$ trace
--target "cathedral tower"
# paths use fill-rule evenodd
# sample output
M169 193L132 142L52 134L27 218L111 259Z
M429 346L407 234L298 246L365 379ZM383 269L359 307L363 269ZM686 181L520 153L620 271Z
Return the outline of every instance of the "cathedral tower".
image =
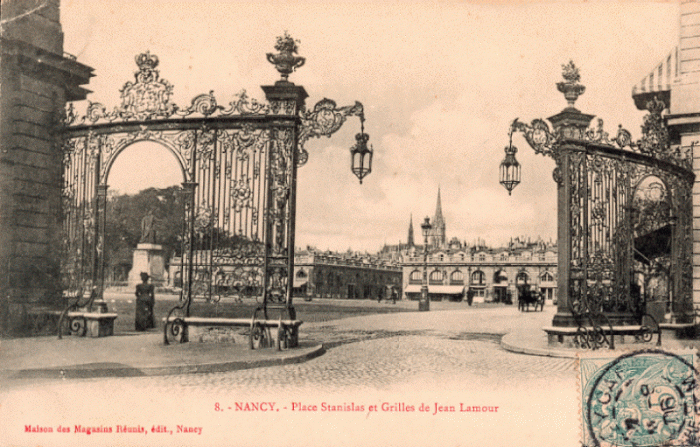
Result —
M441 193L439 187L438 191L436 209L435 214L432 220L432 228L431 235L429 238L429 244L433 247L444 247L446 242L446 226L442 212L441 201Z
M412 220L412 214L411 214L409 227L408 232L407 247L412 247L415 245L414 238L414 230Z

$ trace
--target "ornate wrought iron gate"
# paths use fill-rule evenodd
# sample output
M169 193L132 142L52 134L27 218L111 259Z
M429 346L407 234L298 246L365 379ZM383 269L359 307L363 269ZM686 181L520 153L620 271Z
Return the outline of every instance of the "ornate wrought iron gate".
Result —
M338 130L349 116L357 116L364 122L363 107L359 102L347 107L337 107L334 101L324 98L310 111L305 110L306 90L286 80L289 74L305 60L293 54L297 52L296 41L286 35L278 39L276 48L281 53L266 55L283 76L274 86L262 86L268 102L251 100L243 90L226 108L219 105L212 92L196 96L188 107L180 108L170 100L174 87L158 73L158 57L147 52L135 57L138 68L134 81L127 82L121 90L121 104L110 111L100 103L89 102L86 113L79 117L71 103L67 109L64 131L64 171L63 184L65 241L64 274L67 289L80 290L92 287L100 298L104 289L105 216L107 197L107 176L116 158L130 145L143 141L156 142L168 149L180 163L184 180L182 187L184 210L180 272L182 283L181 303L174 310L189 315L192 298L200 296L213 301L226 294L258 297L266 317L268 304L285 307L293 319L291 276L293 272L296 192L296 170L309 158L303 144L311 138L329 136ZM368 137L363 130L357 137L361 162L372 151L365 146ZM369 165L355 173L361 178L369 172Z
M599 119L595 128L588 128L593 116L584 114L573 107L575 100L586 89L578 83L580 78L577 67L570 63L564 67L564 81L556 85L569 101L569 107L549 118L554 130L543 120L537 119L528 124L516 120L511 124L510 135L519 130L536 153L551 157L557 162L553 175L558 185L558 312L553 321L554 326L581 326L581 315L596 314L615 325L638 324L649 312L650 286L637 276L652 277L662 270L667 282L661 317L672 315L673 322L686 323L692 318L692 188L695 177L691 168L691 149L672 145L662 115L665 105L657 99L647 103L649 114L645 117L641 139L633 141L629 132L621 127L612 139L604 129L603 121ZM520 169L512 161L501 168ZM519 175L510 175L518 181L505 186L511 190L519 180ZM514 154L517 149L509 145L505 154Z

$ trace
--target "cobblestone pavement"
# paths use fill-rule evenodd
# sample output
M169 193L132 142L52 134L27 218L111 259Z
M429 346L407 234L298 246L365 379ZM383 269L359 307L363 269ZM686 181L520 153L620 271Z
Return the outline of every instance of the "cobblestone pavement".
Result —
M533 381L567 379L573 377L575 366L573 359L559 359L514 354L503 350L498 343L497 337L466 334L460 337L433 336L424 334L408 333L400 334L384 333L380 334L365 334L370 340L342 344L330 349L322 356L301 364L259 368L221 373L133 378L98 379L89 381L93 385L110 389L127 385L134 389L166 394L172 391L211 394L229 393L233 390L276 392L284 390L292 386L296 388L311 388L320 393L358 387L385 390L395 389L419 376L425 377L431 382L448 379L454 382L462 381L466 383L479 378L496 386ZM64 386L80 388L85 384L67 382Z
M0 403L15 402L16 414L44 414L47 421L69 424L96 424L114 420L145 425L159 421L170 426L186 417L188 422L202 425L210 435L205 442L183 444L157 443L147 445L263 445L274 439L276 445L578 445L578 409L574 360L522 355L502 350L499 339L514 323L537 326L551 317L543 314L522 315L506 310L481 310L476 312L391 315L391 320L367 317L309 325L304 332L305 337L323 340L329 347L324 355L303 363L218 373L147 377L90 379L23 383L9 390L0 390ZM294 403L320 406L327 402L343 405L363 405L364 411L357 415L290 411ZM438 403L457 408L464 405L477 404L500 409L492 415L434 414ZM229 410L236 402L273 402L282 419L270 413L245 414ZM420 402L429 404L431 418L419 416L417 409ZM95 398L90 406L74 407L70 404L90 396ZM367 412L371 403L395 410L375 413ZM6 426L23 425L27 419L15 415ZM412 405L417 411L403 414L400 409ZM92 436L96 446L109 438ZM313 426L313 441L303 428ZM229 436L233 428L238 442L231 443ZM217 413L218 407L227 409L225 413Z
M497 321L505 312L484 310L480 312L492 327L485 327L476 320L460 331L442 317L443 325L437 329L378 329L365 317L358 319L366 328L358 329L356 323L346 320L323 324L311 325L303 334L304 338L323 340L328 352L318 358L299 364L259 368L220 373L134 378L113 378L63 382L63 386L79 388L87 384L112 388L128 383L131 387L148 389L164 393L174 389L210 393L234 389L257 390L271 390L288 388L292 383L296 388L311 387L319 391L330 391L350 387L389 389L424 375L436 380L468 381L479 377L496 385L543 379L572 378L575 370L575 360L515 354L500 348L500 337L508 325ZM540 315L532 314L531 322L543 319ZM37 386L35 381L24 386ZM412 326L404 321L403 326ZM410 314L403 319L411 318ZM391 316L396 319L402 316Z

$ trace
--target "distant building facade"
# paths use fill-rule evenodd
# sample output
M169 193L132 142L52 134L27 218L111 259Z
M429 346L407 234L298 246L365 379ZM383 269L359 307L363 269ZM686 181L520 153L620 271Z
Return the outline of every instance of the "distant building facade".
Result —
M477 301L511 302L517 300L518 286L527 285L533 290L543 293L547 301L554 302L557 295L557 249L555 245L541 240L531 241L525 238L515 238L506 247L490 248L480 241L471 245L454 238L447 241L446 222L443 215L440 190L438 190L436 210L432 220L432 229L428 236L428 250L427 269L429 299L434 300L462 300L471 295ZM423 283L424 245L414 245L413 224L411 215L407 244L385 245L379 254L380 258L401 264L403 297L409 299L419 299Z
M295 255L294 282L294 296L309 298L381 299L391 299L391 289L396 291L397 296L401 297L402 268L397 264L383 261L376 256L345 253L321 252L307 249L303 251L298 251Z
M547 301L551 302L555 300L557 295L557 252L555 247L540 242L536 243L517 243L505 248L467 247L457 249L441 248L431 249L428 254L427 267L429 295L430 300L463 300L471 293L476 301L512 302L518 299L517 286L528 285L533 289L543 293ZM423 280L424 255L421 248L407 252L402 263L402 288L407 299L419 299Z
M318 298L363 299L390 299L392 290L396 292L397 299L401 297L402 268L397 264L385 261L376 256L351 252L341 253L328 251L324 252L308 248L304 250L297 250L295 254L295 264L293 278L293 296L307 299ZM223 266L219 268L213 268L208 264L209 252L201 251L195 254L196 259L203 261L194 264L194 277L207 285L213 278L214 289L218 283L223 287L235 285L228 281L227 273L231 273L237 268L233 266ZM177 288L182 287L182 257L171 257L169 264L168 286ZM254 294L261 293L261 290L254 290Z
M543 293L548 302L555 302L557 295L557 246L539 239L534 241L521 237L512 240L506 247L490 248L482 240L470 245L455 238L447 240L446 223L442 211L441 196L439 190L433 222L437 224L428 236L428 254L427 267L429 296L431 300L462 300L470 296L476 301L512 302L517 300L519 286L527 285L532 290ZM398 299L419 299L423 282L424 245L416 245L412 215L409 220L407 244L386 245L375 255L348 251L344 253L317 250L311 247L296 250L293 277L293 296L305 299L324 298L353 299L390 299L395 292ZM181 258L170 259L169 286L181 287ZM206 261L195 265L195 277L207 280L218 273L211 270ZM208 259L208 255L203 252L196 255L198 259ZM223 267L220 272L226 273L233 268Z

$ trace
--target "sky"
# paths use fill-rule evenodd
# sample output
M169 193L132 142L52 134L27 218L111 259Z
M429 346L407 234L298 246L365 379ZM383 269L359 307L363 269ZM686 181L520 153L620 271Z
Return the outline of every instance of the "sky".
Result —
M375 252L383 245L406 242L411 215L417 241L421 239L419 223L427 216L433 216L439 187L448 236L472 243L479 238L496 247L516 236L556 240L556 186L552 178L553 160L534 154L520 134L512 137L522 169L522 182L510 196L498 182L498 168L508 141L509 124L517 117L523 122L555 115L567 106L557 87L564 64L571 60L579 67L585 92L576 103L577 109L603 119L611 135L620 123L638 139L644 113L635 109L630 90L678 45L678 3L672 2L616 1L557 2L397 1L247 1L61 0L61 18L65 37L64 50L95 69L89 99L111 106L119 105L119 90L137 69L133 57L148 50L160 58L160 76L174 85L173 101L184 108L194 96L213 90L219 104L227 105L241 89L260 101L265 97L259 86L273 84L280 76L265 56L286 29L299 43L299 53L307 62L288 79L308 90L307 108L328 97L341 106L362 102L365 109L365 128L375 152L372 173L360 184L350 170L350 149L360 125L352 116L333 137L308 141L309 161L298 172L296 246L343 251L351 249ZM117 160L108 177L110 188L126 193L183 182L175 158L158 145L131 146Z

